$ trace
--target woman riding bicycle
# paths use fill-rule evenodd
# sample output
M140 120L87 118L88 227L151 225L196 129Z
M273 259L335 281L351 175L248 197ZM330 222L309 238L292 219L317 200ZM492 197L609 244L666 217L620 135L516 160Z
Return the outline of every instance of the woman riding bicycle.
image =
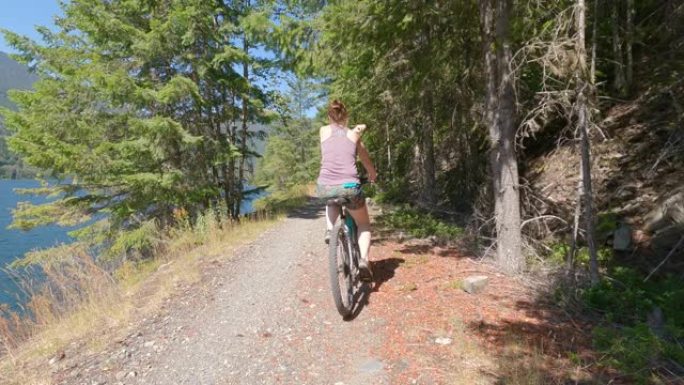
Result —
M318 197L327 199L339 197L344 197L349 199L348 209L358 227L358 241L361 257L359 263L359 267L362 278L370 278L372 275L368 261L371 238L369 215L361 188L356 162L357 154L367 172L369 181L375 182L377 174L367 150L360 139L361 132L365 129L365 125L358 125L351 129L347 128L348 118L348 113L344 104L335 98L329 106L328 115L330 124L320 128L321 158L321 167L317 183ZM334 223L340 215L338 206L327 206L326 211L326 234L325 239L327 243Z

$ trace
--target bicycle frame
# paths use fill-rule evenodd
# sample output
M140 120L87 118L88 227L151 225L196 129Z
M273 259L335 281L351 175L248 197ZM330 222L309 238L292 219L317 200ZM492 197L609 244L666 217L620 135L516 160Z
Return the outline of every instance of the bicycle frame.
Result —
M344 201L336 200L328 204L334 204L340 208L340 216L333 226L328 250L329 260L328 264L334 301L338 311L344 317L350 316L360 289L359 284L361 283L359 266L360 256L360 251L357 238L358 234L358 228Z
M358 278L358 263L359 253L357 235L357 227L355 222L353 218L345 207L342 207L340 220L344 220L344 229L349 246L349 250L351 250L351 261L349 261L351 269L353 270L353 276L355 282Z

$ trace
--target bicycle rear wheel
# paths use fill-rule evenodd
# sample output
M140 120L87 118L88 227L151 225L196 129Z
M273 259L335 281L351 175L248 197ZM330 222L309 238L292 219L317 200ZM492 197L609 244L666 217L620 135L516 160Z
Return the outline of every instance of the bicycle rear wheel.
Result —
M351 312L353 307L353 283L351 269L351 260L352 256L346 234L343 227L344 223L340 219L335 225L331 233L329 248L329 269L331 286L334 302L339 313L344 317L348 316Z

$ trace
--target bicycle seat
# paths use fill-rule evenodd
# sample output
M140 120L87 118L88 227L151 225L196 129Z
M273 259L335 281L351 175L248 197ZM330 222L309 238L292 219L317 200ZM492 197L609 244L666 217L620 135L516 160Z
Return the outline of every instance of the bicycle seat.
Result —
M350 203L350 199L345 197L337 197L339 198L335 198L327 200L326 204L329 205L338 206L342 206L346 205Z

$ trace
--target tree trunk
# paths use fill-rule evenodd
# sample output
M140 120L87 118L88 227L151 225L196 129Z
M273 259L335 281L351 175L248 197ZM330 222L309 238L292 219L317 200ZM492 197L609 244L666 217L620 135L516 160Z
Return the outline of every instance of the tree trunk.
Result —
M596 63L597 53L598 35L599 13L599 0L594 0L593 24L592 25L592 37L591 60L590 79L592 86L596 86Z
M582 168L580 164L580 178L577 185L577 198L574 216L573 219L573 230L571 240L570 248L567 255L566 266L570 272L574 272L575 263L577 246L579 235L580 222L582 205L583 197L583 187ZM574 274L571 275L574 277Z
M419 195L422 191L424 182L423 169L423 161L424 157L423 152L423 147L420 129L415 122L413 129L413 134L415 141L413 148L413 161L411 165L411 179L415 181L418 185L418 191L411 191L412 194L416 193L416 198L420 199L422 197Z
M614 71L613 86L618 95L623 96L625 95L626 83L625 77L622 44L620 33L620 28L619 5L620 1L616 0L612 0L611 5L612 42L613 51Z
M590 118L587 95L591 89L591 85L586 80L587 73L585 39L585 17L586 11L585 0L577 0L576 24L577 34L576 49L579 63L576 73L576 102L577 124L581 139L581 169L583 192L582 204L584 208L585 224L585 234L590 256L590 275L592 284L597 284L599 279L597 255L594 236L593 195L592 191L591 170L590 145L589 132Z
M227 209L232 217L234 218L238 215L235 212L235 201L236 181L235 174L236 162L231 148L228 160L228 176L227 180L229 181L230 201ZM229 141L231 145L237 146L237 129L236 116L233 114L230 121L228 129ZM236 106L236 95L233 93L231 98L232 102L231 106Z
M226 214L228 216L232 216L232 202L233 196L232 192L233 178L231 170L233 166L230 160L227 164L224 160L221 165L221 169L223 177L223 181L222 186L224 194L224 198ZM225 133L222 138L219 138L219 146L226 146L230 147L232 143L230 121L224 113L224 119L222 119L222 123L226 125L225 129ZM223 103L228 107L228 101L225 90L222 90ZM232 107L235 101L230 106Z
M245 165L248 155L247 156L248 145L247 141L248 135L248 117L249 89L248 89L246 89L242 97L242 121L241 144L241 156L239 164L236 197L234 213L236 218L239 216L241 203L242 203L244 186L243 187ZM243 76L249 88L249 71L247 59L243 63ZM243 37L243 49L246 56L248 57L249 53L249 44L246 36Z
M590 273L592 284L597 284L599 279L598 270L597 252L594 239L594 231L593 199L591 175L590 143L588 131L588 111L586 101L586 97L581 90L578 96L578 124L580 127L582 146L582 161L583 197L586 232L585 236L590 254Z
M626 61L625 78L626 76L626 90L629 91L633 84L633 50L634 28L634 0L627 0L626 21L625 23L626 27L626 37L625 41Z
M521 272L525 264L521 249L520 205L518 185L518 172L515 148L515 109L514 82L510 68L511 54L509 39L509 19L511 0L480 0L480 15L484 38L484 59L486 79L485 121L489 128L490 145L490 159L493 181L497 244L497 262L503 270L509 273Z
M387 176L386 174L387 181L391 181L392 179L392 162L391 145L389 125L389 119L385 119L386 146L387 156Z
M423 183L422 190L422 196L424 201L429 207L433 207L436 201L435 161L434 144L434 122L432 110L432 105L431 94L428 98L428 107L427 111L428 115L422 131L422 145L423 149L422 153L423 157L422 164Z

